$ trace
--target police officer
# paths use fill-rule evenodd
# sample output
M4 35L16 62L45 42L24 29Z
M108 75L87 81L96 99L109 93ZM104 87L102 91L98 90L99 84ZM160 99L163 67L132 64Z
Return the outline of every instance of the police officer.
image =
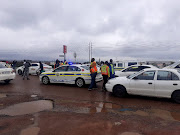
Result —
M93 88L97 88L95 80L96 78L97 73L97 69L96 65L95 58L92 58L91 61L90 69L91 77L91 83L88 89L90 92L92 89Z
M31 65L27 60L24 65L24 69L23 80L24 80L26 76L27 80L31 80L29 78L29 68Z
M115 72L114 68L113 61L114 60L110 59L109 68L110 72L110 76L109 79L114 78L115 78Z
M107 83L109 76L110 78L110 73L108 63L108 61L104 62L106 63L103 62L104 65L101 67L101 73L103 77L103 84L102 91L105 90L106 90L105 85Z

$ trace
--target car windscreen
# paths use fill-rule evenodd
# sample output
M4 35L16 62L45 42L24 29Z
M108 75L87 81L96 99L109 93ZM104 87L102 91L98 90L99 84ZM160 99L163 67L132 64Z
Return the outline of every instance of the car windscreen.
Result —
M80 66L83 68L87 70L89 70L91 68L87 66Z
M128 76L126 77L129 79L134 77L140 73L144 71L145 70L141 70L141 71L135 73Z
M0 63L0 68L7 68L7 67L1 64Z

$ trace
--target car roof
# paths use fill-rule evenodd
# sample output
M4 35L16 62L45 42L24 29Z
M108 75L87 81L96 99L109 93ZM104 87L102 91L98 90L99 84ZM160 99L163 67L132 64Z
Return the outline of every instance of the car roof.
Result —
M158 68L152 65L132 65L130 66L129 67L138 66L145 66L153 68ZM128 67L127 67L127 68L128 68Z
M144 71L152 70L165 71L172 71L177 72L177 70L175 69L167 69L169 68L165 69L153 68L149 69L144 69Z

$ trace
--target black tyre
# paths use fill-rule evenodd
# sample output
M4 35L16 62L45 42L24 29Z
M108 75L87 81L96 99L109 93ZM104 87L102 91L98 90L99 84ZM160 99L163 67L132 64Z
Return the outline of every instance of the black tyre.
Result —
M49 78L46 76L42 78L42 83L46 85L49 84Z
M18 72L19 75L22 75L22 70L19 69Z
M118 97L125 97L127 93L125 88L123 86L119 85L118 85L114 87L113 90L113 94Z
M10 80L5 80L3 81L7 84L10 83Z
M176 90L178 91L173 92L172 98L175 102L180 103L180 90Z
M77 80L76 78L75 84L79 87L83 87L85 84L84 80L82 78L78 78Z

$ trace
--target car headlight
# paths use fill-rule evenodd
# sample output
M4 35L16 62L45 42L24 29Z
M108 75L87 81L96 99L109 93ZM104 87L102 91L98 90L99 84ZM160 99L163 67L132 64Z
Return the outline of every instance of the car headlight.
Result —
M111 83L110 79L106 84L111 84Z

